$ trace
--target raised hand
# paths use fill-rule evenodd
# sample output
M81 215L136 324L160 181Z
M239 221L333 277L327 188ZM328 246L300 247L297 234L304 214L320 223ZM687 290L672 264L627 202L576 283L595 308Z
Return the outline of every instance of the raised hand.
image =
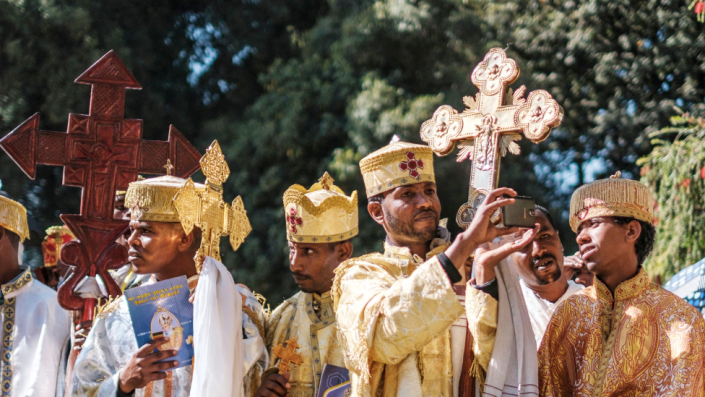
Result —
M496 277L494 269L497 264L502 260L506 258L513 253L523 249L526 245L530 243L540 227L537 223L534 229L526 229L520 237L512 241L507 241L498 247L491 249L487 243L480 246L476 249L474 262L475 268L475 284L480 285L485 284Z
M518 194L512 189L508 188L499 188L490 192L486 197L484 201L478 208L470 225L465 231L458 235L451 246L447 249L445 253L459 271L462 269L466 260L480 245L491 241L498 237L519 231L520 229L516 227L508 228L498 227L491 222L491 217L496 210L504 206L515 203L514 197Z

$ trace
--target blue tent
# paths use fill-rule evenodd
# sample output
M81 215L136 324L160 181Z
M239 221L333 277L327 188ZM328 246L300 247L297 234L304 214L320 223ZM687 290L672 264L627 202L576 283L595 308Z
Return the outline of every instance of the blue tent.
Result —
M698 262L684 269L671 278L663 287L672 292L685 300L692 305L696 307L699 311L705 315L705 258Z

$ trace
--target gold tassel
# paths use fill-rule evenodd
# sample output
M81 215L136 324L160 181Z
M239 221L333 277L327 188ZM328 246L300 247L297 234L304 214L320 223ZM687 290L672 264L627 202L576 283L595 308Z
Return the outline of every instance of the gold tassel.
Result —
M469 375L475 379L479 388L481 396L484 392L485 380L485 374L484 370L481 366L477 357L475 357L471 366Z

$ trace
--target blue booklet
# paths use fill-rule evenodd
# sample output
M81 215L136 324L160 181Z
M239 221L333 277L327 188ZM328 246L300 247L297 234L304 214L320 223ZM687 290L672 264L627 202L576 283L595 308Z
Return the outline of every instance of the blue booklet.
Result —
M143 286L130 289L124 291L138 346L141 347L150 341L162 337L169 337L169 342L160 346L157 350L178 350L178 355L167 360L178 360L179 365L171 369L187 366L193 363L194 350L193 345L193 304L189 302L189 290L186 275Z
M321 379L318 390L317 397L343 397L345 394L345 390L351 389L349 371L345 368L329 364L324 364L321 376Z

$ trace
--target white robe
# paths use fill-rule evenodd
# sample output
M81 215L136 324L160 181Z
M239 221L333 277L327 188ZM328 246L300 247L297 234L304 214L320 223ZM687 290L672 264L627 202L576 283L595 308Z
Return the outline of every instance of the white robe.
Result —
M1 286L5 304L1 305L3 330L2 361L2 396L21 397L51 397L60 392L64 374L59 370L63 359L62 354L69 340L71 325L70 314L59 305L56 292L34 278L31 269L23 268L23 272L13 280Z
M583 285L577 284L572 281L568 281L568 287L564 294L554 303L546 300L538 296L535 292L531 290L523 280L520 280L520 284L529 315L533 332L536 342L537 350L540 345L543 336L553 314L559 304L572 295L585 287Z
M89 396L94 397L115 397L119 381L119 371L123 368L138 349L133 327L125 299L120 297L114 306L96 319L74 367L72 383L72 396L77 397ZM188 397L191 393L192 365L166 372L169 378L153 382L145 388L135 389L135 397ZM243 358L248 359L248 351L264 351L266 356L250 357L249 360L262 361L267 359L263 340L256 338L252 341L240 338L240 345L244 351ZM254 313L263 318L263 308L250 292L232 283L233 289L246 297L245 303ZM247 330L258 329L250 317L243 314L240 319L233 319L245 329L245 338L251 333ZM244 362L245 369L266 368L267 362ZM232 338L236 338L237 329L221 330ZM195 337L194 347L196 360L199 356L198 337ZM208 257L206 261L210 265L206 268L215 270L213 258ZM196 322L197 316L194 311L194 332L198 326ZM198 276L194 276L189 280L190 288ZM239 304L243 301L239 294L234 296ZM200 293L205 293L207 288L203 288ZM154 282L153 278L144 285ZM195 300L199 299L198 291ZM230 286L232 279L226 284Z

